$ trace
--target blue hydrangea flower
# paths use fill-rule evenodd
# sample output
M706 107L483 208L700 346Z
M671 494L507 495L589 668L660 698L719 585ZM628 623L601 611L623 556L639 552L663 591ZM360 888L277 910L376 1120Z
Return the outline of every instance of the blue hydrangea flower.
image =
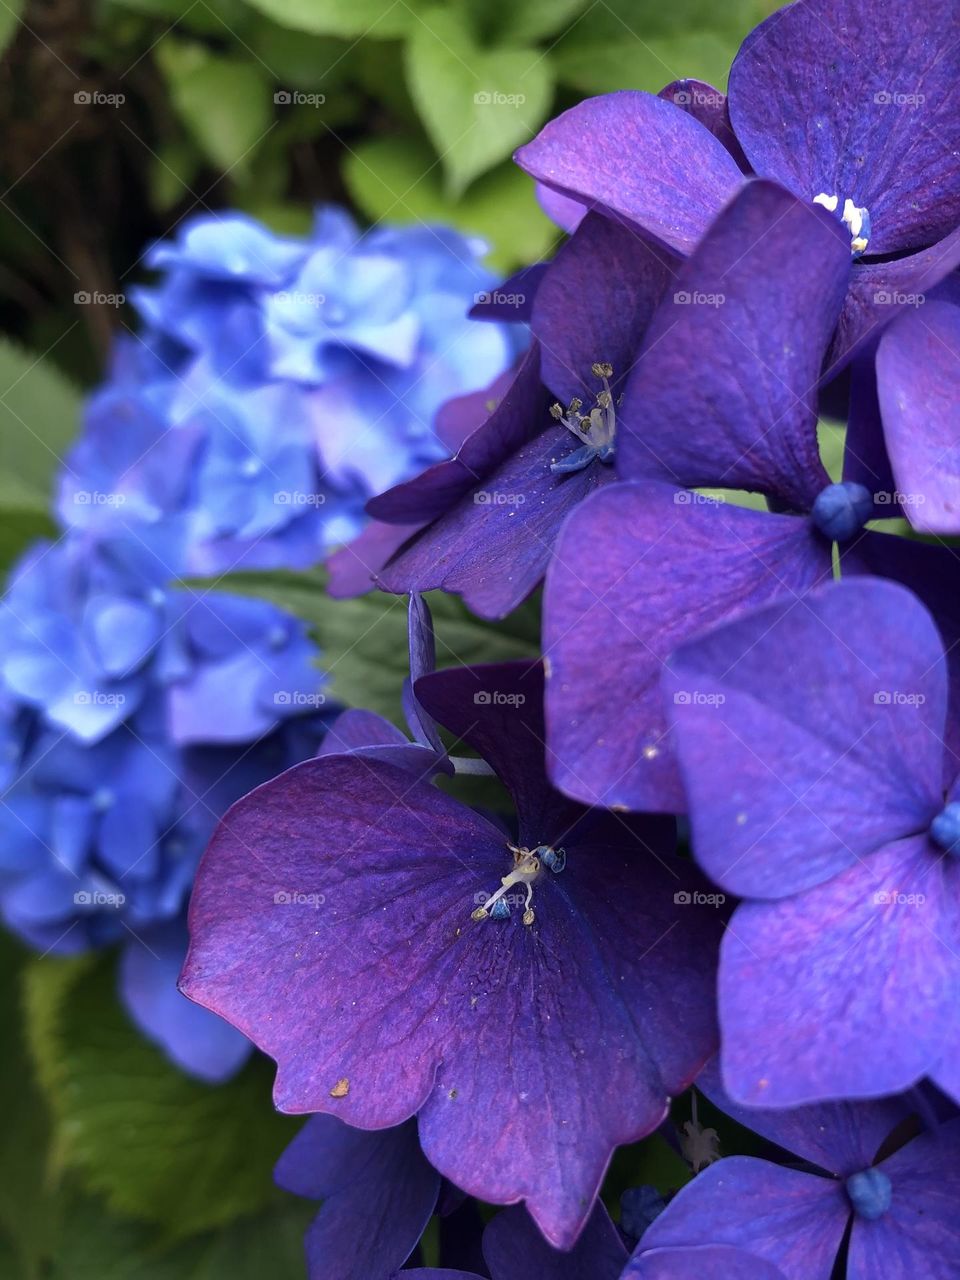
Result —
M317 751L328 721L317 656L304 625L263 601L186 589L183 579L245 568L297 568L315 563L362 529L366 499L450 452L432 420L449 396L479 391L506 368L523 342L505 326L466 320L474 295L490 286L479 244L442 229L378 230L363 237L345 212L325 208L308 238L278 237L242 214L189 219L175 241L153 246L146 261L161 274L156 285L135 291L144 331L117 344L108 379L89 399L80 436L59 477L60 540L32 548L16 568L0 608L0 771L6 789L0 809L0 913L9 926L41 951L70 952L121 941L120 989L133 1019L183 1067L211 1081L229 1076L250 1052L245 1037L175 993L175 981L186 945L184 911L199 856L222 814L236 798Z

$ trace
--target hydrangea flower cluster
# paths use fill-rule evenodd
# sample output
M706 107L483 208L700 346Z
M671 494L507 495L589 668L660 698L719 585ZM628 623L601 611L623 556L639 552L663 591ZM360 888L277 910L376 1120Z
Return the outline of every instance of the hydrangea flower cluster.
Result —
M533 343L510 375L490 383L488 412L456 452L368 502L376 522L336 561L337 590L411 593L411 677L405 699L412 737L354 710L322 753L236 803L211 839L193 894L183 992L227 1019L277 1061L276 1106L312 1116L276 1171L282 1186L324 1202L307 1239L311 1280L379 1280L407 1276L621 1280L897 1280L960 1277L960 1002L960 719L960 560L950 543L911 534L956 532L960 225L960 33L952 0L889 0L865 16L837 0L797 0L749 34L731 70L729 97L698 81L592 98L552 121L516 156L569 236L552 260L522 274ZM430 622L417 593L443 589L495 623L542 586L542 659L433 668ZM613 1226L601 1195L614 1150L658 1132L688 1156L694 1176L665 1203L637 1188ZM511 796L509 814L477 812L434 783L451 768L437 724L483 759ZM680 1140L670 1120L671 1100L694 1085L749 1149L736 1156L693 1119ZM818 420L830 415L847 423L842 476L831 476L819 453ZM439 1270L419 1267L418 1242L430 1217L440 1218ZM279 882L324 905L320 913L274 905ZM483 1230L468 1196L505 1207ZM449 421L466 421L477 401L453 401Z
M134 1019L184 1068L210 1081L229 1076L250 1052L244 1036L178 995L175 984L186 948L185 906L199 857L221 814L239 796L316 751L329 720L317 653L302 622L259 600L189 588L183 580L251 568L295 568L314 564L362 529L366 499L448 454L451 447L433 427L438 407L456 393L477 391L510 364L523 340L511 328L467 322L467 308L492 283L481 263L482 246L442 229L377 229L363 236L345 212L327 207L306 239L278 236L243 215L199 215L146 254L159 282L134 294L144 328L120 340L109 379L90 398L81 436L59 472L59 538L32 549L17 566L0 609L0 687L5 795L0 812L0 911L10 927L42 952L69 952L120 941L122 995Z

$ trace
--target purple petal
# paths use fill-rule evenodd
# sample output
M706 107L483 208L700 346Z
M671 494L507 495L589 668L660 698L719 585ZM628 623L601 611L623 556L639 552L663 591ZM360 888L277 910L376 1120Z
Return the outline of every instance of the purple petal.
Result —
M960 1272L960 1222L956 1209L960 1192L960 1121L954 1120L931 1132L923 1133L883 1162L880 1167L891 1180L893 1192L890 1208L878 1221L854 1220L847 1267L847 1280L916 1280L953 1280Z
M534 305L531 326L541 348L541 374L543 382L565 406L576 396L589 406L601 386L590 368L597 361L614 366L613 394L631 368L652 315L679 265L678 260L624 224L591 212L584 220L572 238L561 248L543 280Z
M720 1245L708 1245L699 1247L672 1249L657 1249L635 1254L623 1276L623 1280L784 1280L783 1273L772 1263L742 1250Z
M548 419L549 400L541 384L539 348L534 343L524 357L511 384L488 417L465 441L454 458L436 464L411 481L398 485L368 502L366 510L377 519L395 523L426 522L446 512L478 483L493 472L540 432Z
M578 509L564 527L547 580L544 605L544 647L549 662L546 699L550 770L555 786L583 802L680 813L685 805L678 769L666 736L667 722L659 683L664 661L677 644L723 618L784 593L793 597L830 573L830 553L805 520L730 506L655 482L638 482L611 487Z
M330 1115L312 1116L280 1158L274 1173L278 1184L295 1194L325 1201L306 1235L309 1280L325 1280L334 1275L340 1280L373 1280L390 1276L411 1256L436 1206L441 1178L422 1155L414 1122L374 1132L353 1129Z
M922 305L927 296L935 291L960 263L960 227L929 248L886 262L858 263L850 273L850 285L828 358L828 377L834 377L860 351L869 347L898 315Z
M850 371L850 389L849 414L844 446L843 480L864 485L874 496L874 518L887 518L901 514L900 504L896 500L896 487L883 437L883 429L877 393L877 378L874 358L863 355L853 361Z
M548 263L537 263L520 269L498 286L475 295L475 303L468 313L471 319L506 322L529 322L536 293L548 267Z
M404 682L403 697L404 710L411 733L417 742L430 748L439 755L444 754L436 723L420 704L414 692L414 686L421 677L434 672L436 665L436 647L432 618L429 607L423 597L417 591L410 594L408 609L408 640L410 671L409 678Z
M743 180L739 168L722 144L699 122L672 103L644 92L627 90L586 100L549 122L533 140L518 150L515 160L527 173L557 192L603 211L625 218L665 246L683 255L690 253L718 211L733 196Z
M619 1280L627 1257L627 1251L602 1202L598 1202L577 1242L570 1252L559 1252L549 1246L526 1211L518 1206L499 1213L488 1225L483 1236L484 1257L494 1280L597 1280Z
M960 434L957 429L957 407L960 402L960 307L934 302L920 310L906 313L887 330L877 352L877 377L885 440L905 511L913 527L925 533L960 534Z
M536 198L542 209L554 224L569 234L573 234L588 211L588 207L579 201L563 195L542 183L537 182L535 190Z
M956 993L960 979L960 931L949 906L958 889L957 867L944 867L925 835L895 842L813 890L775 903L743 904L734 915L722 948L720 991L724 1080L731 1097L746 1105L792 1106L835 1097L875 1097L908 1089L940 1061L944 1034L949 1035L956 1017Z
M712 1060L695 1084L716 1106L745 1126L791 1153L841 1177L860 1171L873 1163L883 1143L898 1125L910 1115L909 1109L900 1099L885 1099L868 1102L841 1102L789 1108L745 1107L734 1102L723 1087L717 1060Z
M567 869L538 886L536 923L470 920L478 893L490 894L513 861L498 829L440 792L382 764L330 756L298 765L234 806L214 837L198 876L191 907L192 948L182 978L188 995L225 1015L279 1061L276 1105L287 1111L324 1111L367 1129L395 1125L419 1110L420 1142L429 1161L463 1190L498 1204L525 1200L544 1234L557 1247L572 1246L588 1215L613 1147L647 1134L662 1120L668 1095L686 1086L709 1056L714 1042L711 965L718 913L674 903L680 865L643 848L626 826L603 832L603 843L567 847ZM575 1100L578 1124L566 1123Z
M686 786L695 856L713 880L736 894L777 899L822 882L893 839L925 829L941 806L942 737L947 691L943 646L928 614L911 594L895 584L861 581L829 585L799 601L791 596L709 633L677 651L663 680L674 729L674 742Z
M707 1244L727 1244L739 1247L778 1266L788 1280L829 1280L851 1209L841 1184L831 1179L779 1167L750 1157L732 1157L713 1164L682 1189L642 1237L640 1257L649 1249Z
M933 545L885 533L865 531L842 557L843 576L869 574L891 579L904 585L922 602L934 619L946 652L949 676L949 701L944 746L944 787L949 787L960 770L960 557L956 548L945 545Z
M487 619L504 618L538 586L548 566L558 531L566 516L590 494L613 480L612 468L596 461L571 474L559 475L551 472L551 463L567 456L576 444L567 428L553 424L509 456L449 510L399 552L376 578L382 589L398 593L439 589L460 594L472 611ZM536 421L550 421L543 404Z
M416 532L422 527L422 522L395 525L372 520L357 538L334 553L328 560L326 566L329 573L328 593L335 599L348 598L364 594L374 589L374 577L395 552Z
M362 709L350 709L340 715L327 732L316 754L318 758L339 754L348 753L362 760L383 762L402 769L418 778L428 778L444 765L432 747L410 742L393 724L377 714Z
M122 951L119 974L120 993L126 1009L141 1032L160 1047L176 1065L189 1074L213 1085L232 1078L252 1053L252 1043L225 1020L187 1000L177 988L177 980L187 949L187 933L183 920L146 930L141 937L131 939Z
M618 441L618 473L625 478L656 476L674 483L748 489L774 495L799 510L806 510L829 481L820 461L816 436L816 384L846 289L850 257L846 232L829 213L809 207L773 183L754 181L725 209L676 279L672 294L663 301L647 333L645 351L627 386Z
M750 174L750 167L731 125L726 95L708 83L695 79L682 79L672 81L659 92L657 96L673 103L695 118L717 138L731 155L743 173Z
M747 37L730 71L729 103L734 130L755 172L785 184L807 201L822 193L868 208L873 222L868 252L879 255L927 245L960 223L960 169L955 162L960 144L960 54L952 0L934 0L920 7L911 0L883 0L863 23L854 10L833 0L805 0L774 13Z

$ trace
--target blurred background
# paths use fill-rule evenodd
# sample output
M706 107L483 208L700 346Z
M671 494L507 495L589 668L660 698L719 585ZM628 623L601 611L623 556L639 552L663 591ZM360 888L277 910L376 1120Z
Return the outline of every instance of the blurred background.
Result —
M0 561L5 574L39 538L59 548L66 523L93 525L58 512L66 456L96 475L119 427L97 389L133 377L125 352L139 345L204 366L204 377L230 382L208 350L175 328L197 300L149 292L158 268L193 270L202 287L203 342L216 347L225 287L248 289L225 302L249 304L251 282L222 257L231 246L186 250L182 234L195 218L243 212L261 223L271 254L353 233L315 223L317 207L337 205L380 239L378 251L422 268L415 236L427 227L455 228L444 295L461 315L479 288L550 255L559 235L509 156L552 116L586 96L623 88L657 91L675 78L700 78L722 88L739 41L775 5L754 0L451 0L0 0ZM0 1275L6 1280L152 1280L303 1276L302 1232L315 1209L272 1187L270 1169L299 1124L270 1110L270 1064L238 1054L229 1071L199 1069L155 1005L138 1010L117 998L117 955L125 935L83 926L83 944L63 946L35 901L3 900L9 930L0 935L5 1117L0 1133ZM383 621L370 602L320 608L277 577L246 592L295 612L322 646L324 666L340 665L330 702L362 704L396 717L406 635L402 611ZM31 854L9 832L23 826L22 745L54 703L20 664L16 680L33 691L4 711L5 791L0 804L0 890ZM475 367L455 369L436 394L477 390L503 369L524 339L507 334L470 354ZM506 657L536 648L536 627L515 626L492 654L453 605L441 623L457 630L458 653ZM360 484L353 475L340 488L342 527L326 528L317 549L356 531L364 496L396 478L375 476L372 458ZM653 1139L631 1155L630 1178L675 1185L685 1168ZM97 755L93 783L74 783L78 760L60 755L52 774L101 808L111 803L99 774L113 766ZM247 784L310 752L269 723L269 756ZM314 543L288 541L283 555L242 568L308 569ZM218 559L205 553L175 558L173 577L226 571L240 561ZM15 622L43 611L28 583ZM431 459L408 441L399 474ZM181 780L193 741L182 727L176 745ZM70 563L68 585L44 583L49 597L72 589L78 565ZM76 805L50 819L76 831ZM149 252L158 240L180 244L163 259ZM93 543L82 542L76 555L87 574ZM59 620L54 648L69 641L70 625ZM21 644L24 638L0 627L0 645ZM208 633L190 641L219 657ZM81 451L74 451L86 413L91 415ZM124 980L143 985L157 976L137 972ZM282 375L302 390L303 372ZM250 539L253 515L236 537Z

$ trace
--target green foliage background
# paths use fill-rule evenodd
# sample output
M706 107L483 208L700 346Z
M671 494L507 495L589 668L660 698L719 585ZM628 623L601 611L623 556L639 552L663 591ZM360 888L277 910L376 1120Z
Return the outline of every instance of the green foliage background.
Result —
M318 201L347 202L363 222L445 222L485 239L491 265L504 273L550 254L557 236L509 155L548 118L590 94L628 87L655 91L676 77L700 77L721 86L741 37L774 5L761 0L409 0L5 0L0 6L0 112L5 136L0 163L0 420L0 565L7 567L33 539L53 532L49 514L54 472L81 419L82 389L101 378L113 334L135 323L128 306L75 305L77 292L123 295L143 277L142 250L191 211L232 207L248 210L279 230L305 231ZM1 1074L6 1108L0 1134L0 1276L14 1280L289 1280L303 1275L301 1236L313 1209L272 1188L271 1165L298 1125L270 1110L270 1065L260 1059L220 1090L188 1081L134 1031L116 1002L112 955L65 960L32 957L0 932ZM306 618L316 630L338 697L397 718L406 627L402 601L377 597L337 604L324 597L322 574L233 577L228 586L272 599ZM445 644L462 659L493 660L537 652L537 608L523 609L493 633L452 599L434 601L441 664ZM651 1140L617 1156L614 1181L678 1185L686 1169L664 1144Z

